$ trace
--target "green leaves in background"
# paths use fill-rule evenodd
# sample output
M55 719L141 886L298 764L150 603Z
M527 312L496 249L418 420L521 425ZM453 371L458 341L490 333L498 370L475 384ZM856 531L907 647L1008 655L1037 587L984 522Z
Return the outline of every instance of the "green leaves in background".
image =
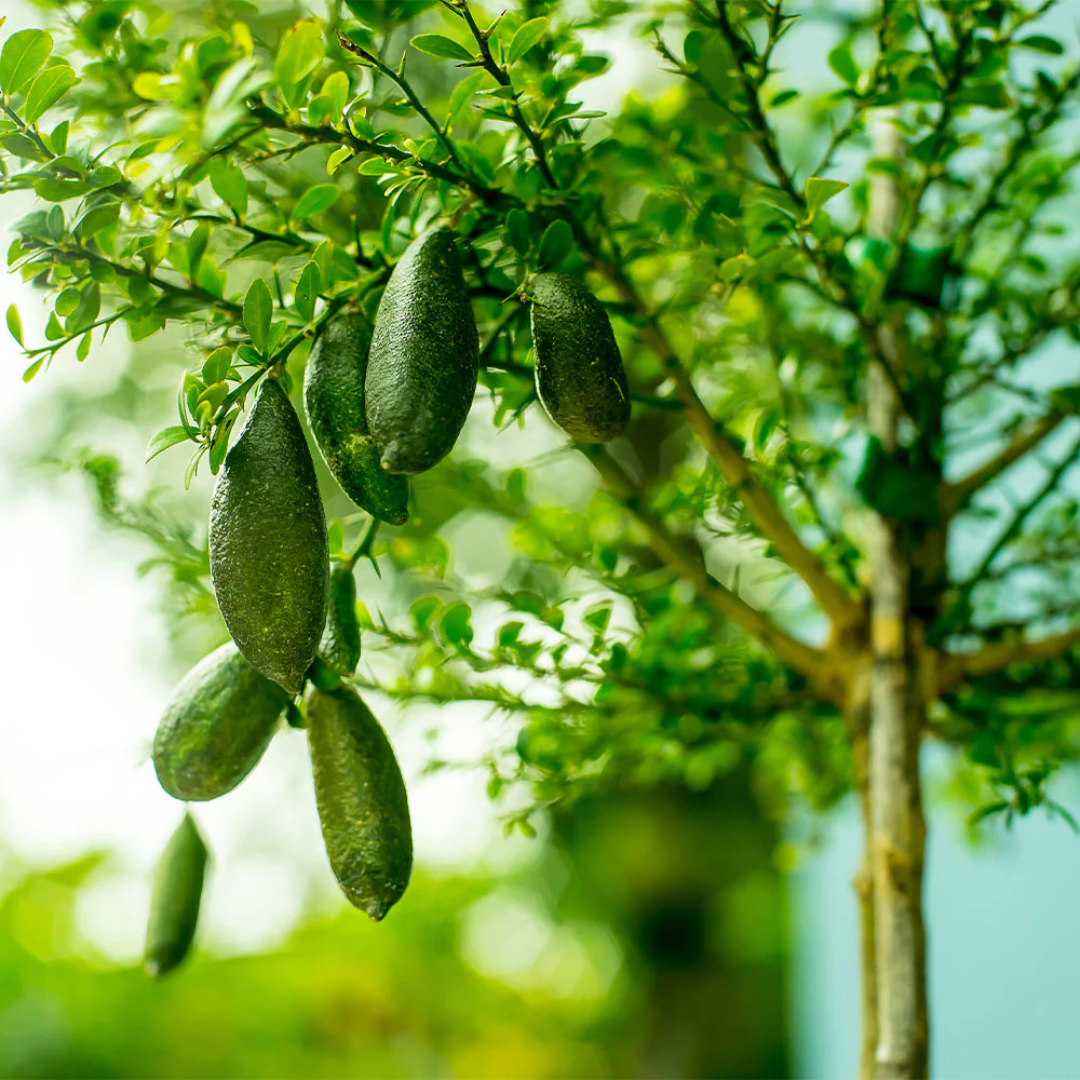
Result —
M808 177L805 183L805 199L807 207L807 221L812 220L823 205L849 186L846 182L815 177Z
M51 35L41 29L27 29L13 33L0 51L0 88L5 94L12 95L22 92L46 62L52 50L53 42Z
M214 191L239 219L243 219L247 209L248 199L248 184L244 172L236 163L221 155L217 155L211 159L209 170L209 180Z
M283 35L274 64L274 79L287 105L291 108L297 108L305 98L314 74L326 54L321 26L315 19L305 19L295 24Z
M527 214L523 210L515 209L509 212L505 220L506 237L511 246L521 255L526 255L530 248L531 242L530 232Z
M334 184L320 184L310 188L301 195L290 217L293 222L300 222L314 215L321 213L334 205L340 195L340 189Z
M848 45L844 44L836 47L828 55L828 65L837 76L847 85L854 86L859 78L859 71Z
M485 79L489 77L486 71L476 71L458 83L450 95L448 103L446 124L448 128L454 123Z
M516 32L511 42L507 55L507 62L512 64L525 55L545 34L550 23L549 19L545 17L539 17L530 20L523 24Z

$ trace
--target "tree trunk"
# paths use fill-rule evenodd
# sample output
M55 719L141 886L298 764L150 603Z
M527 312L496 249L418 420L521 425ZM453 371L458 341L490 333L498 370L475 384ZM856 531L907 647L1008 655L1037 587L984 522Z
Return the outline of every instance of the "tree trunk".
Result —
M873 1076L878 1080L908 1080L928 1075L928 1029L922 887L925 834L919 773L919 746L925 713L918 669L921 630L911 612L911 537L902 525L874 514L870 523L869 544L872 661L869 690L868 831L867 850L873 885L873 941L876 993L874 1002L877 1031ZM896 450L899 406L892 380L878 363L868 371L868 425L887 454ZM891 177L876 173L871 186L870 231L885 240L895 233L900 210L897 186ZM875 136L875 154L880 157L899 157L899 138L888 119L880 121ZM899 365L894 328L881 327L882 346L895 371Z
M874 911L874 883L871 850L868 840L872 829L869 792L868 702L862 693L851 717L851 738L855 788L866 839L862 861L853 881L858 904L860 931L861 1034L858 1080L874 1080L878 1033L876 963L876 935Z

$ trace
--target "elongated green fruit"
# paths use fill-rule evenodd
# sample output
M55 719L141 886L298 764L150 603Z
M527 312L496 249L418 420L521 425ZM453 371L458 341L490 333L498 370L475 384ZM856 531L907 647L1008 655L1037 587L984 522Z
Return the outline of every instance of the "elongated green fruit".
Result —
M230 641L209 655L193 668L176 687L164 711L154 739L153 760L158 779L165 791L183 801L202 801L216 798L235 788L258 763L277 728L282 711L290 701L290 695L277 684L256 671Z
M431 468L450 452L470 411L478 376L478 333L452 230L442 228L427 232L411 244L393 270L377 312L366 379L366 406L369 428L380 449L382 467L391 473L419 473Z
M208 856L206 847L190 815L186 815L168 842L155 872L145 950L145 971L152 977L162 976L176 967L187 955L195 935Z
M603 443L618 437L626 428L631 412L628 384L622 360L606 311L582 282L567 274L547 273L532 278L530 315L535 357L535 376L538 395L551 420L578 442Z
M404 892L411 874L412 858L411 826L405 786L393 750L383 730L352 687L344 687L329 693L311 689L307 698L308 734L316 798L325 844L333 872L350 902L379 922Z
M372 332L368 320L358 314L345 314L333 319L319 335L307 364L304 387L305 408L311 430L330 471L352 501L375 516L391 524L402 525L407 521L408 482L405 477L386 472L380 464L380 452L369 430L365 412L365 382Z
M356 584L352 569L338 565L331 571L330 598L327 619L318 654L327 666L339 675L348 676L354 673L361 654L360 628L356 613Z
M209 541L211 574L220 610L234 642L253 667L292 694L300 693L305 672L314 657L325 624L329 582L328 545L325 519L312 460L298 419L280 383L268 377L261 384L254 407L238 439L228 453L216 483L210 517Z

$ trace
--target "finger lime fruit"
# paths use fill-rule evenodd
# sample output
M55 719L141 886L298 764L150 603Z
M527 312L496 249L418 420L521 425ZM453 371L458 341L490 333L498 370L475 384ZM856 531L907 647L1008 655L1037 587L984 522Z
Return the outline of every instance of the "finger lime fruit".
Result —
M167 703L154 739L153 762L160 784L171 796L188 802L215 799L236 787L258 763L271 740L291 696L277 684L256 671L230 641L206 657L181 680Z
M393 525L402 525L407 521L408 481L404 476L388 473L380 465L380 452L369 430L365 410L365 382L372 332L370 324L364 316L353 313L336 316L319 334L307 364L304 387L304 403L311 431L331 473L352 501L375 516Z
M345 686L328 694L312 688L307 699L308 734L316 798L325 843L332 870L348 900L378 922L400 898L408 884L412 863L411 825L405 785L389 739L354 689Z
M254 407L236 443L230 448L216 482L211 511L209 537L211 576L223 618L236 645L254 668L292 694L300 693L306 671L314 657L325 625L329 583L329 556L325 517L311 457L296 413L279 381L267 377L261 384Z
M353 570L344 566L336 566L331 573L330 597L326 624L318 652L319 656L329 668L341 676L349 676L354 673L361 654L360 628L356 612L356 585Z
M588 443L606 443L622 434L630 418L631 407L628 384L619 350L606 312L584 283L571 275L545 272L532 278L530 316L535 358L535 381L538 395L551 420L577 441Z
M419 473L431 468L450 452L469 414L477 382L479 346L476 324L453 233L450 229L438 228L421 235L407 249L392 272L378 308L366 377L366 411L369 428L381 451L381 467L392 473Z
M167 844L155 872L145 948L145 971L152 977L162 976L175 968L188 954L195 935L208 856L206 847L191 816L186 814Z

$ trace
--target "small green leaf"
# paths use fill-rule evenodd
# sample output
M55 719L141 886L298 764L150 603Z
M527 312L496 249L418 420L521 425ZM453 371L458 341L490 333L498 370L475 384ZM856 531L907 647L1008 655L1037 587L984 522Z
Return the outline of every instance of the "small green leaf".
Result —
M243 319L245 327L256 349L263 351L269 333L273 309L272 297L268 286L263 278L257 278L249 288L245 297L243 309Z
M89 354L92 342L92 334L88 330L80 339L76 351L76 357L79 362L84 362Z
M700 60L706 40L703 31L696 29L689 32L684 39L683 48L684 58L687 64L696 66Z
M22 376L23 383L29 383L41 368L45 361L46 357L42 356L28 367L24 372Z
M151 439L146 450L145 461L147 463L160 454L171 447L187 440L189 435L183 426L170 426L158 431Z
M211 226L203 221L193 232L187 240L188 272L189 277L194 283L197 279L197 271L208 246L211 234Z
M607 628L609 624L612 612L612 606L608 603L595 606L583 615L583 621L591 628L598 633L603 633Z
M294 304L297 311L305 322L310 322L314 314L315 306L321 284L321 276L317 264L313 262L308 262L301 271L294 290Z
M304 19L285 31L274 64L274 78L288 106L295 109L300 103L307 91L310 79L321 62L325 54L322 30L314 19Z
M531 245L531 240L527 213L520 209L514 209L509 212L505 222L507 238L512 247L521 255L526 255Z
M437 597L427 596L416 600L410 607L410 614L417 631L425 632L434 615L443 607L442 603Z
M342 71L337 71L328 76L322 85L321 94L327 96L331 101L333 112L334 121L340 120L349 98L350 88L348 75Z
M212 188L221 200L241 219L246 212L248 199L248 186L247 179L243 171L236 163L225 157L218 155L211 159L209 170L209 177Z
M467 647L473 641L473 629L471 625L471 611L469 606L461 601L452 604L445 609L439 624L441 636L451 644Z
M69 129L69 121L65 120L57 125L49 135L45 137L45 140L52 150L54 154L63 155L66 149Z
M423 34L412 38L409 45L423 53L437 57L468 61L474 59L473 54L461 44L453 39L439 34Z
M61 291L54 302L54 309L60 318L67 318L77 307L81 297L79 289L73 286L69 286Z
M1031 35L1016 42L1017 46L1028 48L1049 55L1061 55L1064 51L1063 45L1057 40L1044 35Z
M769 108L778 108L784 104L797 98L801 95L797 89L786 89L776 94L769 104Z
M240 409L236 409L231 412L216 426L212 440L209 458L209 462L212 474L216 475L224 459L228 449L230 433L240 413Z
M90 186L84 181L76 179L58 179L50 177L41 177L34 182L34 189L37 195L45 201L57 203L80 197L86 194Z
M512 64L525 55L532 47L536 45L546 32L551 21L545 17L538 17L528 21L519 28L512 39L508 52L508 62Z
M477 71L462 80L456 85L449 98L446 125L451 127L486 77L487 73L483 71Z
M47 32L39 29L28 29L12 33L0 51L0 89L10 96L23 90L46 62L52 50L53 40Z
M76 224L75 228L84 243L90 240L95 234L112 225L118 220L120 209L120 203L111 202L96 205L85 213Z
M805 183L805 196L808 220L813 218L821 207L831 199L849 186L846 182L815 177L808 177Z
M292 222L298 222L322 212L334 205L340 194L340 190L336 184L320 184L307 189L299 199L291 216Z
M66 336L73 336L87 329L92 325L99 315L101 294L100 285L97 281L92 281L82 289L78 304L66 321L65 326Z
M341 146L330 155L327 161L327 174L332 177L344 163L352 157L353 151L351 147L347 146Z
M400 175L402 171L399 167L390 164L378 158L367 158L359 167L357 171L362 175L378 176L391 175Z
M204 383L210 385L222 382L226 379L232 366L232 350L225 345L211 352L204 363L202 370L202 378Z
M350 111L348 118L348 125L353 134L362 140L374 141L376 137L375 131L362 108L355 108Z
M21 318L16 305L12 304L7 310L6 315L6 325L11 335L20 346L23 346L23 331L21 322Z
M42 162L50 161L50 155L43 150L35 140L19 132L3 136L0 140L0 145L8 152L21 159Z
M135 94L146 101L163 102L174 100L183 92L183 84L178 76L173 74L162 74L150 71L144 71L135 76L132 82L132 88Z
M185 490L190 489L191 482L196 474L198 466L203 456L206 452L206 446L203 445L198 447L189 460L185 470L184 479L184 486Z
M36 77L28 90L24 110L24 119L29 123L34 123L70 89L79 81L73 69L65 64L58 64L44 70Z
M570 253L573 247L573 230L567 221L561 219L551 223L545 231L540 244L538 262L541 268L551 268L555 266Z
M839 45L828 54L828 65L833 71L845 84L852 86L856 84L859 78L859 71L847 45Z

